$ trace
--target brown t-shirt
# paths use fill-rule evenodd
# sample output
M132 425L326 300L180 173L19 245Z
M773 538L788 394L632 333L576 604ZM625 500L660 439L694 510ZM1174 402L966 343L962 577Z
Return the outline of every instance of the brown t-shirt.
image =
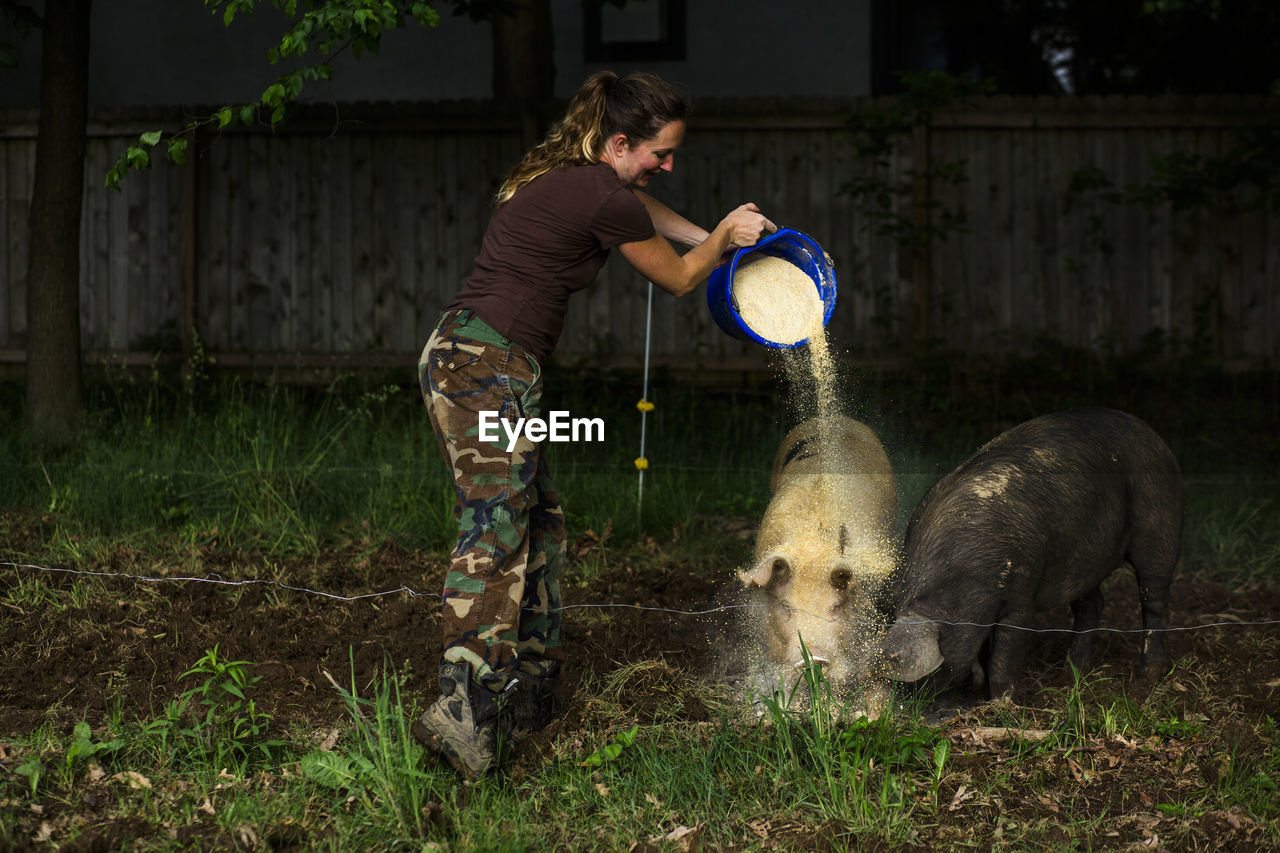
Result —
M529 349L541 361L551 353L562 331L569 295L588 286L606 261L610 249L619 244L649 239L656 232L647 210L607 163L560 166L526 184L491 218L471 275L447 309L469 308L506 338Z

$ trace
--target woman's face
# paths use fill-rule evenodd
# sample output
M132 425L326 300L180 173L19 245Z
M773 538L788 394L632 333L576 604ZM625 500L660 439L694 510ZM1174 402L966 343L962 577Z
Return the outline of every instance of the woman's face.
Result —
M675 151L682 142L685 131L684 121L673 121L663 126L655 137L632 144L620 133L611 139L604 159L613 166L620 179L631 186L646 187L651 177L661 171L672 171Z

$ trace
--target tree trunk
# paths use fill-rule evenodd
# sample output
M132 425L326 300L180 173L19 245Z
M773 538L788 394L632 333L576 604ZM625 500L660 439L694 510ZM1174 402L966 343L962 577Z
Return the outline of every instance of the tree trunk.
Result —
M516 110L522 116L524 144L526 150L541 139L550 118L548 114L554 93L555 72L550 0L513 0L508 11L496 11L492 17L493 55L493 85L495 100Z
M91 0L49 0L45 5L42 53L40 121L30 218L29 270L27 284L26 424L38 443L55 448L70 442L83 410L79 316L80 231L86 142L88 67Z

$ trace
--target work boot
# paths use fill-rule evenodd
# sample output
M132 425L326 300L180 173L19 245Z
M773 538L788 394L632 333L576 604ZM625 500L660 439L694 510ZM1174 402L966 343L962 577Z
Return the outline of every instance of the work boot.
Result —
M559 678L560 664L555 660L523 660L519 666L517 677L519 686L510 699L510 712L513 737L523 737L544 729L555 717L555 702L554 689Z
M502 730L502 707L516 682L513 678L504 693L500 694L474 682L470 678L471 668L469 663L442 661L439 670L440 696L411 727L414 737L427 748L441 755L466 779L474 781L497 769L500 749L507 733Z

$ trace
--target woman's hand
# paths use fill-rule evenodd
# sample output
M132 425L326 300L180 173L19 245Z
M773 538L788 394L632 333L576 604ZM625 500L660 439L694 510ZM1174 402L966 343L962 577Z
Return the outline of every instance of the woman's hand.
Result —
M686 295L698 286L731 248L754 245L763 235L777 230L776 226L761 214L755 204L749 203L737 208L726 216L709 235L684 255L678 255L660 230L647 240L620 244L619 250L629 263L656 285L676 296Z
M777 231L777 226L759 212L759 208L753 203L746 203L731 211L722 221L721 225L728 229L730 247L741 247L752 246L765 234Z

